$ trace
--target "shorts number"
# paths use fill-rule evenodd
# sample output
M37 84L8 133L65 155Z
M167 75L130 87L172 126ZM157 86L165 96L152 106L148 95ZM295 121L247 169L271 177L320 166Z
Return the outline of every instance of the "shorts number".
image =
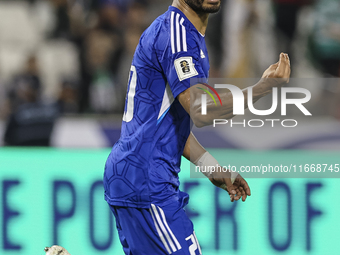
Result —
M128 122L129 122L133 119L134 105L134 98L136 90L137 78L137 76L136 67L132 65L130 71L130 76L128 84L129 87L128 90L127 102L126 111L123 116L123 121Z
M199 251L199 254L202 254L201 251L198 241L196 237L195 232L192 233L194 234L192 234L185 239L187 242L190 239L192 243L189 247L189 249L190 255L196 255L196 251L198 247Z

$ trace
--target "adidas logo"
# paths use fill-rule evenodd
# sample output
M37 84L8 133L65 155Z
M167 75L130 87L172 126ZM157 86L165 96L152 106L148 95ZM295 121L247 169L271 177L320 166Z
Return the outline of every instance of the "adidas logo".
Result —
M201 48L200 54L201 58L205 58L205 56Z

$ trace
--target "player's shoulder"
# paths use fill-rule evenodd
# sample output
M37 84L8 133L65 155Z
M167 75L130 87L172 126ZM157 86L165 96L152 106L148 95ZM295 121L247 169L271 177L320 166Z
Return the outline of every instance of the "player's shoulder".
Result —
M194 26L180 10L172 6L170 6L167 12L157 18L144 33L142 37L141 43L145 45L153 45L156 51L164 52L168 52L170 55L182 52L186 52L196 50L198 42L198 33Z

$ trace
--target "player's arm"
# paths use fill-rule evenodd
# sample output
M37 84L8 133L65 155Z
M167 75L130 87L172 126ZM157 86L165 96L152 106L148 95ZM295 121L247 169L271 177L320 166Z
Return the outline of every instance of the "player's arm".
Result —
M242 197L242 201L245 201L247 197L251 195L250 189L246 181L242 177L242 176L236 173L232 173L229 171L217 171L211 172L204 172L204 173L214 185L227 191L230 196L231 202L238 200ZM218 163L216 159L208 152L204 148L197 140L193 133L190 133L189 138L188 138L183 152L183 156L197 166L204 167L213 166L215 167ZM220 170L223 168L219 168Z
M207 152L204 148L197 140L193 133L191 132L186 142L183 153L183 156L188 160L194 164L198 161L199 157L200 159L204 153Z
M178 99L181 104L188 113L196 126L199 127L207 126L212 124L214 119L229 119L233 117L233 97L231 92L219 93L222 102L222 106L216 107L213 99L208 97L207 98L207 108L210 114L204 115L201 114L201 96L204 92L200 89L195 89L201 85L198 84L187 89L178 95ZM252 100L255 102L261 98L271 93L273 87L280 87L289 81L290 73L291 71L289 58L287 54L281 53L280 56L279 62L270 66L264 73L261 80L253 86ZM248 90L244 88L243 92L245 101L245 108L248 108Z

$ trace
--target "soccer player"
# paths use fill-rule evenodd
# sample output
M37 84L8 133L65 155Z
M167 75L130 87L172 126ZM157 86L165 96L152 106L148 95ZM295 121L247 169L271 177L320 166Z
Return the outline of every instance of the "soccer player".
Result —
M200 84L190 86L190 78L200 78L203 83L207 82L209 70L208 54L204 39L209 13L218 12L222 0L174 0L168 11L154 21L141 37L132 62L120 139L114 146L106 162L104 177L105 198L114 214L121 243L125 254L191 254L202 254L192 225L183 208L188 202L188 194L180 191L178 177L182 155L198 166L215 166L217 162L198 142L190 131L190 118L198 126L210 125L214 118L225 119L232 118L233 101L231 93L219 93L224 105L216 108L212 99L207 99L208 115L201 115L200 101L202 90L196 89ZM253 102L271 92L273 86L281 86L289 80L290 68L288 55L281 53L279 62L267 69L258 83L253 86ZM236 178L229 172L205 173L213 184L224 189L229 193L231 201L242 199L244 202L251 193L247 183L239 174ZM244 90L245 100L247 106L247 90Z

